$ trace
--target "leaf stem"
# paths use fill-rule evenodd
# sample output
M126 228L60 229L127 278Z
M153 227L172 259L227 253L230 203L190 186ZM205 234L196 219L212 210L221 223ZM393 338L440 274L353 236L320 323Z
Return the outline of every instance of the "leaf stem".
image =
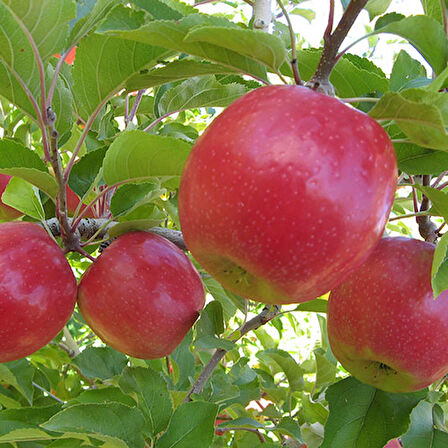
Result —
M135 116L142 99L144 94L146 91L146 89L141 89L143 90L139 90L134 102L133 106L126 121L126 117L125 116L125 120L126 128L127 128L129 124L133 120Z
M75 45L73 45L68 49L62 54L61 54L59 59L56 65L53 77L51 82L46 101L46 108L50 107L53 100L53 98L57 81L57 79L61 70L65 60L70 51L74 48Z

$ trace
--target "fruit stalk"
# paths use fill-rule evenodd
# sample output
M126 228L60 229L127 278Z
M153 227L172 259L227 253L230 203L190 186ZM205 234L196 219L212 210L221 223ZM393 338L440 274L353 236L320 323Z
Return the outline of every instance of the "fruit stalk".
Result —
M334 95L334 90L329 81L330 75L338 60L338 52L341 45L359 14L366 4L368 0L352 0L345 11L335 30L332 33L328 28L324 37L324 48L316 71L311 79L307 82L307 86L326 94ZM330 19L332 22L332 14L330 9Z
M438 237L438 226L433 222L431 220L430 216L425 215L423 216L417 216L416 219L418 226L420 234L425 241L429 242L434 243ZM420 212L424 212L430 209L430 201L428 197L422 194L422 200L420 206ZM429 186L431 177L430 175L424 175L421 183L425 186Z
M206 365L194 383L184 399L184 402L191 401L191 395L201 393L212 373L227 352L228 351L219 347L215 352L210 360ZM265 306L261 312L261 313L243 324L236 332L235 338L230 340L235 342L250 331L255 330L273 319L280 314L280 306Z

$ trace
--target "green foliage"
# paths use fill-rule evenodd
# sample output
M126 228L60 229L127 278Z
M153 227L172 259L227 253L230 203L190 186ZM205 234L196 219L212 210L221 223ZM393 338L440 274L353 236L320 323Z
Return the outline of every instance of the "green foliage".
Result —
M177 202L180 177L193 144L218 113L243 94L264 84L293 83L290 34L277 6L274 34L253 30L250 9L242 0L218 2L205 8L173 0L0 0L0 173L14 176L0 199L25 214L24 220L41 222L55 217L59 187L52 162L51 141L56 139L66 182L85 204L94 201L103 226L98 235L82 236L84 252L67 256L78 278L90 264L85 255L98 256L99 242L127 232L157 226L180 231ZM400 437L405 448L441 448L448 445L446 387L444 382L414 394L389 394L358 382L340 367L329 348L326 326L327 297L283 308L280 315L252 332L241 331L252 317L263 312L263 305L247 301L225 289L199 266L208 301L194 327L167 359L143 360L128 357L101 343L76 310L64 331L44 348L25 359L0 364L0 445L7 447L40 448L114 447L121 448L252 448L263 447L382 448L392 438ZM423 211L439 225L448 220L448 203L443 174L438 185L423 183L421 175L439 176L448 170L448 46L440 0L422 0L425 15L407 17L390 11L391 0L370 0L365 7L371 19L369 49L361 54L356 46L340 57L329 78L339 96L381 123L394 142L402 182L392 212L396 219L413 212L413 194L407 180L414 175L416 198L429 197L432 207ZM305 33L299 32L297 48L298 68L303 81L312 78L322 55L322 48L312 48ZM438 241L431 278L435 296L448 289L447 235ZM408 42L389 58L391 70L386 70L374 56L377 40L389 39ZM319 13L311 3L294 0L286 6L294 19L313 24ZM216 352L223 355L201 390L187 396L198 377L207 369ZM417 235L405 218L389 223L387 233ZM76 46L76 57L72 66L58 59ZM46 119L48 105L56 116L54 123ZM349 0L340 2L347 9Z

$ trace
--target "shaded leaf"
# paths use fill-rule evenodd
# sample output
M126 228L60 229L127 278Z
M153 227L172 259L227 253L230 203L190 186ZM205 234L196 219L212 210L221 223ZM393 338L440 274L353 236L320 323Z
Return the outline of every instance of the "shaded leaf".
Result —
M45 219L45 214L39 192L39 190L31 184L24 180L18 177L13 177L9 182L2 196L2 202L37 220L44 221Z
M325 436L321 448L356 448L361 446L367 448L376 448L384 445L391 439L397 437L405 432L409 425L411 411L428 392L425 390L410 394L393 394L384 392L360 382L353 377L349 377L330 386L326 394L330 409L329 417L325 426Z
M431 275L431 279L432 287L434 294L434 298L436 298L444 291L448 289L448 234L444 234L436 246L433 261Z
M214 424L218 410L218 406L212 403L200 401L194 401L181 404L174 413L169 424L167 431L160 439L158 443L158 448L190 448L195 447L208 448L212 443L214 432Z
M180 176L191 146L184 141L170 137L163 136L151 135L139 130L133 130L121 133L114 141L110 147L104 159L103 166L103 175L105 180L108 185L112 185L119 182L131 180L144 180L152 177L161 176Z
M28 360L24 359L18 359L20 360L4 363L0 363L0 380L16 388L27 400L31 406L33 399L33 387L32 382L35 370Z
M120 388L125 392L136 398L140 408L145 416L150 434L155 435L166 429L173 411L173 406L168 391L167 385L160 373L156 372L149 368L136 367L132 368L127 367L123 372L119 381Z
M145 423L142 413L137 409L118 403L109 403L105 404L78 404L65 409L56 414L45 423L41 425L44 429L56 432L65 433L84 434L109 443L111 447L123 447L128 446L134 448L144 448L144 442L142 434Z
M89 378L98 378L103 380L108 379L120 374L126 365L128 360L126 356L109 347L88 347L73 359L72 361L80 370L83 375Z
M232 84L222 85L212 76L207 76L203 77L196 77L188 80L166 91L160 99L158 106L159 115L195 108L206 107L225 107L241 96L246 93L246 89L240 84Z

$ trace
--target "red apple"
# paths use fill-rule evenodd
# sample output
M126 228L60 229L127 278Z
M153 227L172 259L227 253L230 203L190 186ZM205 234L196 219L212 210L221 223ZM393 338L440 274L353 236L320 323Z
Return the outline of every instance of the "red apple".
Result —
M0 221L10 221L18 218L24 215L23 213L5 204L1 201L1 197L7 186L12 176L4 174L0 174Z
M383 448L402 448L402 446L398 439L392 439L394 440L389 441L387 445Z
M80 198L67 184L66 188L66 192L67 210L69 216L73 216L73 215L77 208L80 202ZM84 216L84 217L88 217L95 218L95 213L90 207L89 209ZM80 208L80 212L87 208L87 204L82 204Z
M349 372L362 381L389 392L410 392L424 388L448 373L448 352L445 347L448 336L448 291L444 292L434 301L431 285L431 268L435 246L429 243L408 238L397 237L382 239L366 262L346 281L330 293L328 308L328 336L334 355Z
M76 280L62 250L39 225L27 222L11 222L0 224L0 362L12 361L28 355L43 347L60 332L72 314L76 301Z
M205 300L204 288L198 273L186 255L172 243L157 235L145 232L131 232L118 237L84 273L78 288L78 302L81 312L89 326L103 341L121 352L137 358L152 359L166 356L172 352L182 340L197 318Z
M364 261L380 238L393 201L397 171L395 153L390 139L381 127L367 115L335 99L299 86L269 86L254 90L234 102L213 122L195 144L183 172L179 195L179 210L182 230L188 247L201 265L228 289L245 297L267 303L287 303L308 301L326 292L337 285Z

